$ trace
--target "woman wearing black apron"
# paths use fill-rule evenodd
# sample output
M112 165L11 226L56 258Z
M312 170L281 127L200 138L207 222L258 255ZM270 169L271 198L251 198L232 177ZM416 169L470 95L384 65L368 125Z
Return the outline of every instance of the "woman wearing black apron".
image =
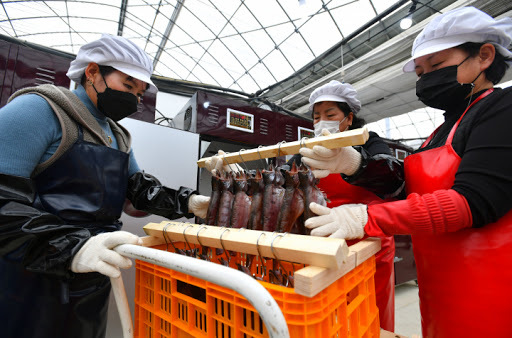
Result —
M117 121L137 111L138 102L150 85L155 87L150 78L153 68L151 58L134 43L121 37L106 35L81 47L67 74L69 78L80 84L75 91L50 85L22 89L14 94L7 105L0 110L0 295L0 337L105 337L108 300L110 289L110 277L119 277L121 268L129 268L132 262L111 249L124 243L139 244L138 236L120 230L122 225L119 221L124 204L143 212L157 214L171 219L180 217L205 216L210 199L185 186L175 190L162 186L156 178L140 170L130 147L130 134Z

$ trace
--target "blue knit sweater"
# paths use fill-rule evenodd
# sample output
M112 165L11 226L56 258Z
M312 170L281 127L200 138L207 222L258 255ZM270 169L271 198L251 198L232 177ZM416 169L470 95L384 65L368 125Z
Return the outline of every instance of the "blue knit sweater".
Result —
M41 96L34 94L26 94L16 98L0 110L0 173L28 178L38 164L48 160L55 152L61 141L62 131L59 121L48 103ZM74 92L86 106L104 131L113 140L111 147L118 150L118 144L104 115L95 107L82 86L79 86ZM136 161L132 150L130 150L129 176L140 170Z

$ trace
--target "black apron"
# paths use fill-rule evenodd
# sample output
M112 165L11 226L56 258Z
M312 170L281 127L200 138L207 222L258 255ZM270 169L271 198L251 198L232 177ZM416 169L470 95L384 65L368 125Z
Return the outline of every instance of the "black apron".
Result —
M27 271L13 252L8 261L0 259L1 287L9 297L0 308L10 312L8 318L16 318L19 322L2 323L2 337L53 337L80 337L89 338L105 336L110 285L109 278L98 273L75 274L73 279L65 282L59 279ZM118 220L125 200L128 178L129 155L118 150L84 141L82 132L79 127L79 137L73 146L50 166L34 179L37 189L37 195L33 205L37 208L55 214L71 225L89 230L94 234L119 230L122 225ZM0 318L6 318L5 314L0 313Z

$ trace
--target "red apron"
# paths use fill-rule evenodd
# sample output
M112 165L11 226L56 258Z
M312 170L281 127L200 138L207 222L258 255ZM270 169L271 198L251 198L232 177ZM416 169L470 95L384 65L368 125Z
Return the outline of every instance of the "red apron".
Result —
M512 306L512 210L508 213L495 223L486 225L481 228L467 228L456 232L439 235L413 235L413 248L417 269L423 337L512 337L512 326L510 322ZM453 127L444 146L408 156L405 160L406 193L426 194L441 189L450 189L454 183L455 175L461 160L452 147L453 136L462 118L472 105L493 91L489 90L475 100ZM430 141L435 132L424 144L424 146Z
M394 261L395 249L393 236L381 237L381 242L382 248L376 255L376 271L375 275L376 297L377 306L379 310L380 327L388 331L394 332ZM355 186L348 183L342 179L340 174L332 174L320 180L318 187L327 194L327 198L331 201L326 205L331 208L344 204L360 203L367 204L383 201L378 196L361 187ZM361 240L346 241L348 245L352 245Z

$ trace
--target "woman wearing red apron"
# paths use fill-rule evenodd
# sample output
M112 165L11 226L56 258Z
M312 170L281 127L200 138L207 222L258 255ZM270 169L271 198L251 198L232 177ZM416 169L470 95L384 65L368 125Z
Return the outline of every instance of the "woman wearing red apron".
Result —
M391 151L387 144L375 133L371 132L369 140L361 147L347 147L347 153L339 173L331 174L325 170L313 170L315 177L320 178L318 186L325 194L328 200L327 206L324 211L347 203L380 203L383 198L396 195L403 190L403 171L401 163L391 155ZM348 129L361 128L366 122L357 116L361 107L360 102L356 97L356 90L349 84L332 81L312 91L310 100L316 136L328 133L342 132ZM382 249L377 253L376 262L377 267L375 277L377 304L379 309L380 327L393 332L394 323L394 237L386 236L382 238ZM305 158L305 163L315 168L314 163ZM300 162L300 156L295 156L291 161ZM347 242L350 246L360 240Z
M496 21L486 14L472 7L453 10L437 17L425 27L414 42L411 60L403 67L406 72L415 71L419 78L416 86L418 98L428 106L444 110L445 122L430 136L416 153L406 158L405 169L407 200L369 205L346 205L336 211L336 227L331 226L330 232L341 234L344 238L398 234L412 234L414 251L417 267L423 337L509 337L511 331L509 321L512 304L512 143L509 132L512 121L512 90L492 87L502 79L512 55L507 49L512 41L512 22L509 18ZM306 226L318 231L324 226L306 222Z

